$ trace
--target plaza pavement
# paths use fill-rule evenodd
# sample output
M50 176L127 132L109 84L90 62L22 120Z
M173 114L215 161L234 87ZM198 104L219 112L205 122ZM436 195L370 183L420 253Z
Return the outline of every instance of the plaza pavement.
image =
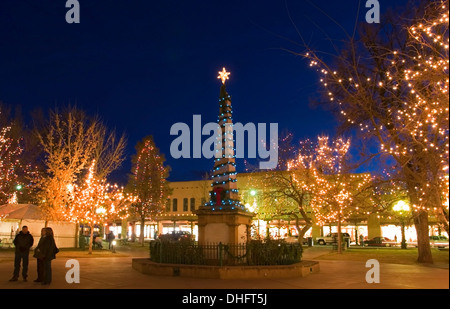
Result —
M148 251L141 248L122 248L116 249L120 256L114 257L77 258L80 264L80 284L65 282L65 274L69 269L65 267L65 263L70 258L58 257L52 262L53 280L51 286L43 286L32 281L36 278L36 260L30 256L29 275L28 282L23 282L20 277L18 282L9 282L13 269L13 251L0 250L0 289L193 289L326 289L449 289L449 268L432 266L389 264L380 264L380 284L368 284L365 279L366 272L370 269L365 267L365 262L330 260L316 259L331 249L315 247L304 251L304 260L318 260L320 264L320 272L303 278L246 280L224 280L150 276L142 274L132 269L132 258L147 257Z

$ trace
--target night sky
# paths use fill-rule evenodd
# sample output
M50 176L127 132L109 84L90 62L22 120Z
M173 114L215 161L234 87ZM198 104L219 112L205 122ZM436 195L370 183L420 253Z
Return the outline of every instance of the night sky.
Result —
M309 100L317 96L318 77L305 60L287 51L300 52L304 51L298 31L312 47L325 51L330 48L323 33L338 40L344 38L344 32L332 20L351 33L356 19L363 21L367 10L363 0L358 13L358 0L326 1L275 0L271 1L252 0L166 1L133 0L128 1L80 0L81 24L68 24L65 20L65 0L0 0L0 101L12 106L20 105L27 120L36 108L48 109L73 103L90 113L100 115L109 128L126 133L128 138L127 159L122 169L113 174L114 181L125 182L130 169L135 144L147 135L153 135L156 143L172 168L170 180L196 180L213 167L212 159L173 159L170 155L170 145L175 137L169 134L171 125L181 121L192 127L193 114L201 114L203 123L216 121L219 108L218 102L221 83L216 73L224 67L232 73L226 87L232 98L235 122L278 123L280 133L285 130L292 131L297 139L313 138L322 133L334 135L336 123L332 115L319 108L313 108ZM379 0L383 11L389 6L401 4L406 1ZM238 161L238 172L245 168Z

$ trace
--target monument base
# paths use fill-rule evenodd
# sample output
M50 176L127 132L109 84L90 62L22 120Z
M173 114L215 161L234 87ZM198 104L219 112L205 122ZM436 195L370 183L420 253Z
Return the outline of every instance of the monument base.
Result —
M209 207L201 207L195 212L198 217L198 232L199 238L198 240L199 244L215 243L232 244L239 244L246 243L250 237L250 230L254 214L249 212L238 209L233 209L213 210Z
M223 279L231 279L235 280L240 279L268 279L291 278L305 277L313 273L318 273L321 269L318 261L304 261L291 265L276 265L254 266L226 266L222 267L218 266L192 265L166 264L155 263L146 258L136 258L132 260L132 267L137 271L146 275L159 276L187 277L192 278Z

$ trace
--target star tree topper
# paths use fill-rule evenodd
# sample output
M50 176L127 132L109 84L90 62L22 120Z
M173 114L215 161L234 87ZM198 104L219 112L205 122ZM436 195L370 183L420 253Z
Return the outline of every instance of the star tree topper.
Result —
M229 79L229 75L232 73L226 71L225 66L222 71L219 71L219 76L217 78L222 80L222 83L225 84L225 81Z

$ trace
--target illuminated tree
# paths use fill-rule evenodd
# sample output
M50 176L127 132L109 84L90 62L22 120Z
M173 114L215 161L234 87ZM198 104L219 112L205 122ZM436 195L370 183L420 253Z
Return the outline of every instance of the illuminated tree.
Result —
M47 219L59 219L65 216L66 205L70 196L67 188L75 185L77 180L82 179L82 176L95 159L96 165L96 175L104 179L124 161L125 137L117 138L115 132L108 132L104 124L97 118L87 116L83 111L71 107L61 112L57 110L50 111L49 118L35 130L39 141L39 145L42 151L41 158L44 166L44 170L39 181L39 192L40 204L47 215Z
M24 170L21 158L23 151L22 139L15 136L12 131L14 124L8 119L8 115L2 113L2 107L0 104L0 205L12 200L14 196L17 203L17 191L21 191L17 187L19 184L22 190L23 185L20 185L19 180L21 179L20 175L24 174Z
M17 164L18 156L21 154L22 150L17 141L16 141L11 138L7 137L10 127L0 128L0 204L4 204L14 193L14 186L16 185L18 177L17 176Z
M136 147L137 154L133 159L133 165L132 174L130 177L127 189L128 193L135 197L130 207L130 215L138 219L141 225L140 234L140 242L144 246L144 228L146 220L154 220L156 216L164 210L170 193L170 189L167 180L170 168L163 165L165 161L164 156L160 154L159 150L155 145L153 138L150 136L143 139Z
M310 166L312 171L312 181L309 189L313 192L310 204L312 210L317 224L322 225L329 223L337 223L338 235L337 241L338 247L338 253L341 253L342 247L342 236L341 229L342 223L349 219L353 215L363 212L368 207L373 209L373 202L371 201L372 189L372 180L370 174L351 174L349 168L349 161L348 154L350 146L350 139L338 138L330 142L329 137L319 137L315 155L310 162Z
M305 54L310 61L310 67L317 67L327 103L336 112L342 123L341 129L346 130L358 129L360 139L368 143L375 141L379 147L376 157L386 160L392 159L395 163L396 175L406 186L409 198L412 204L419 251L418 262L432 263L432 258L428 234L428 213L435 214L448 233L448 187L444 186L448 182L449 124L448 68L449 64L448 51L448 0L425 2L416 10L412 18L402 18L385 16L378 28L373 25L362 24L360 38L350 37L342 52L335 59L334 64L329 64L317 53L311 50Z
M68 200L66 208L64 212L64 220L75 222L78 224L82 223L90 228L89 254L92 254L94 228L101 225L109 220L118 218L125 219L127 206L126 199L122 189L115 185L108 184L105 179L96 175L96 162L94 161L91 165L85 180L81 185L68 185L67 190L70 196Z
M309 140L301 141L298 148L292 145L292 134L289 133L280 139L279 156L278 170L268 171L260 182L263 188L263 203L258 209L258 215L263 214L268 218L285 216L294 218L298 234L298 240L301 245L305 233L311 228L313 224L309 206L310 199L313 194L311 187L312 176L310 166L310 161L314 156L315 147L313 142Z
M330 142L328 137L319 137L317 142L309 140L301 141L298 148L292 148L289 142L286 146L284 142L279 144L290 151L292 155L285 154L286 161L279 164L284 170L268 172L262 181L264 189L264 201L263 206L259 208L259 212L267 213L271 216L289 216L294 217L299 235L299 242L301 242L305 233L310 229L313 223L320 225L337 222L339 234L341 230L341 223L355 215L368 215L375 211L374 204L371 198L372 192L372 179L370 174L358 174L350 173L351 169L349 162L348 152L350 145L350 141L339 138ZM299 222L303 223L301 228Z

